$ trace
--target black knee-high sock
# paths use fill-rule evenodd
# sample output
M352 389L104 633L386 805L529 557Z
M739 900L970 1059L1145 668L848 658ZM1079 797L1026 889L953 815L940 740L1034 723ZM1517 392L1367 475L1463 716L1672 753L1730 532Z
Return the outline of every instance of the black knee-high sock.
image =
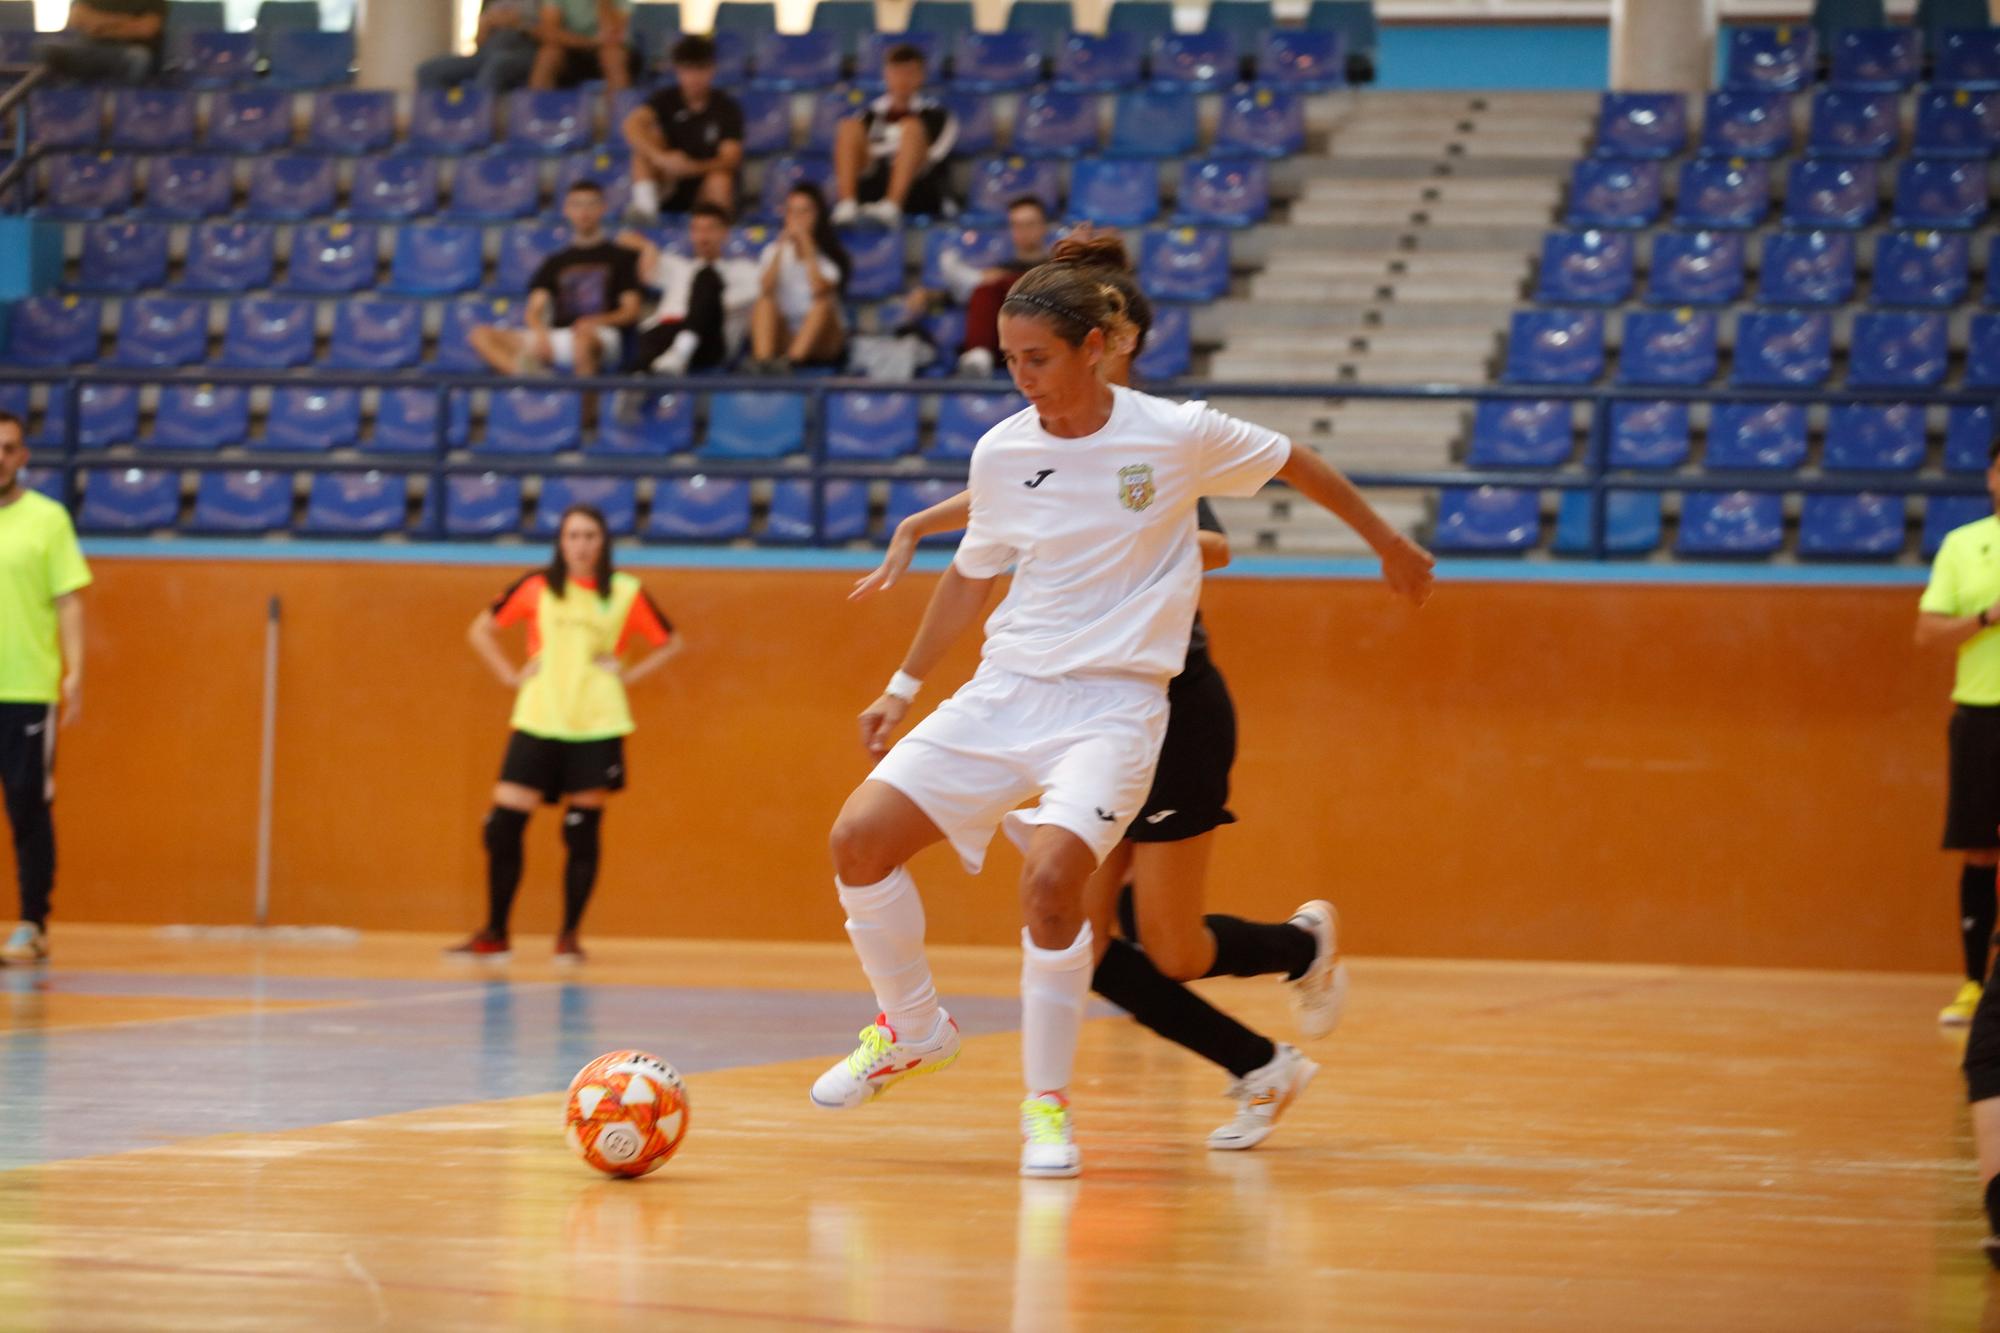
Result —
M568 856L565 872L563 933L568 934L576 931L593 890L599 866L601 810L571 807L567 812L564 821L564 838Z
M8 791L6 802L16 854L21 920L45 929L54 883L56 849L51 807L40 790Z
M1122 939L1113 939L1092 977L1093 990L1129 1012L1144 1027L1241 1077L1268 1063L1275 1055L1274 1043L1214 1007L1190 989L1160 972L1142 950Z
M1985 981L1996 921L1996 867L1967 864L1962 868L1960 884L1961 926L1965 973L1968 980L1979 982Z
M523 836L529 818L526 812L496 806L490 810L484 826L484 842L488 857L489 914L486 931L502 938L507 938L512 905L523 873Z
M1257 976L1280 972L1291 980L1300 977L1311 967L1317 952L1317 941L1309 932L1290 924L1249 922L1235 917L1210 914L1204 919L1216 943L1216 958L1206 976Z

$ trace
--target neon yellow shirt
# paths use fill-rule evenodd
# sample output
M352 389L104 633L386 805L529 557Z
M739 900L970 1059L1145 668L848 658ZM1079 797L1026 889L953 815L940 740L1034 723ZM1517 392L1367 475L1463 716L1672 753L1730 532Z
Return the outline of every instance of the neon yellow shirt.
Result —
M593 581L571 579L560 596L553 591L540 571L524 576L508 589L491 607L497 625L526 624L530 656L539 668L519 689L511 723L514 729L546 739L582 742L626 735L635 730L622 680L598 664L599 657L621 655L635 636L658 648L672 638L672 625L631 574L614 573L610 598L599 597Z
M92 576L81 554L69 515L62 505L36 492L27 491L12 503L0 508L0 702L51 703L59 698L62 667L56 600L89 585Z
M1957 528L1947 535L1934 561L1931 576L1919 605L1923 612L1959 617L1974 616L2000 602L2000 518L1990 517ZM2000 705L2000 626L1975 633L1958 647L1955 684L1951 697L1955 702L1978 706Z

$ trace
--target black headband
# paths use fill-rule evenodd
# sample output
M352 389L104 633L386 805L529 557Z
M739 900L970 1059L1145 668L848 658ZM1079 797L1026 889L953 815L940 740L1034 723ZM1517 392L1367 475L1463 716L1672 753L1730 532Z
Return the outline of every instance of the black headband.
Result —
M1096 322L1082 315L1072 308L1059 302L1033 294L1014 293L1008 296L1004 304L1019 302L1031 305L1088 328L1098 327Z

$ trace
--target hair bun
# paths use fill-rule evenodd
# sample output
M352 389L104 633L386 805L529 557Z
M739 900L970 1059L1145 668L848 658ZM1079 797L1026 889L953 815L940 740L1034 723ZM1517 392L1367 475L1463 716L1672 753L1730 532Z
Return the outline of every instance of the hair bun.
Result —
M1059 242L1051 251L1049 262L1108 268L1121 271L1129 269L1132 265L1129 253L1122 239L1117 234L1097 233L1087 237L1070 237Z

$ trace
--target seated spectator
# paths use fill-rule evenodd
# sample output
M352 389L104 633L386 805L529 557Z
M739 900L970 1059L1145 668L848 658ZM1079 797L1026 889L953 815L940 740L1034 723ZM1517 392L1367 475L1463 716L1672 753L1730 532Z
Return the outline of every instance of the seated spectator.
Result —
M417 85L426 88L447 88L469 83L499 94L526 86L539 48L532 33L535 21L534 0L484 0L480 13L474 54L439 56L418 65Z
M631 149L634 178L632 213L650 222L664 212L687 213L701 200L727 212L735 206L738 171L742 163L744 125L741 107L731 95L714 87L715 46L706 36L686 36L675 45L671 55L676 85L659 92L630 112L621 128Z
M730 230L729 214L717 205L703 201L691 207L688 233L691 257L663 250L641 232L626 232L618 242L637 251L640 280L660 291L659 307L641 326L634 361L637 367L673 377L725 364L744 343L749 316L760 292L760 275L755 261L724 258Z
M781 234L763 250L758 262L760 292L752 314L752 373L784 373L796 365L839 364L845 357L846 336L840 299L852 264L831 224L820 189L809 182L799 182L786 196Z
M1050 240L1050 221L1046 206L1034 195L1014 199L1006 210L1013 255L997 265L982 268L967 261L954 250L945 251L940 262L947 288L942 294L919 286L905 297L905 321L915 323L943 297L963 306L966 312L964 342L958 351L957 372L963 375L984 378L993 374L998 361L998 311L1015 282L1031 268L1047 260Z
M65 31L39 46L40 58L56 76L80 81L137 84L147 80L158 70L163 39L167 0L72 0Z
M540 91L572 86L601 78L613 95L631 87L638 58L630 43L629 16L631 0L544 0L534 36L539 48L530 74L529 87Z
M946 198L946 162L958 135L954 116L942 103L922 92L926 64L919 48L905 44L892 47L884 57L885 93L866 105L860 114L840 121L834 151L838 199L832 216L835 224L846 225L864 217L893 228L906 212L935 216L943 211Z
M532 276L523 329L486 325L475 326L469 338L475 351L497 374L527 374L549 367L572 369L579 375L596 375L606 364L616 368L622 361L623 330L636 325L643 310L635 251L615 243L604 230L606 204L602 188L587 180L570 187L562 209L570 230L570 245L547 258Z

